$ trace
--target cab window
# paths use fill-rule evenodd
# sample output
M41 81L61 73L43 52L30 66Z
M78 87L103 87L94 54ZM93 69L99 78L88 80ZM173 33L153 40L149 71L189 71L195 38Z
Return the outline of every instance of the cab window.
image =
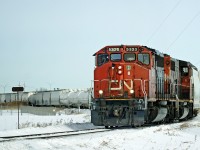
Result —
M188 67L182 67L181 75L184 76L188 76L189 74L189 72Z
M128 53L124 54L124 61L129 62L137 60L136 59L136 55L133 53Z
M121 54L117 53L113 54L111 54L110 57L111 61L121 61Z
M144 54L140 53L139 55L138 53L138 61L146 65L149 65L150 63L150 58L149 54Z
M109 60L109 55L107 54L99 54L97 57L97 66L100 66L108 62Z

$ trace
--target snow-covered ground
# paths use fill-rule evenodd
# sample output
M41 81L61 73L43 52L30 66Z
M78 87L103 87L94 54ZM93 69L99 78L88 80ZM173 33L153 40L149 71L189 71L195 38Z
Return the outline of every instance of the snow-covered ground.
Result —
M149 127L130 128L122 129L117 129L102 133L88 134L74 136L54 138L48 139L22 140L6 142L0 142L0 149L5 150L40 150L38 149L45 150L63 150L90 149L100 150L113 149L119 150L146 149L164 149L162 150L171 149L176 149L180 150L185 149L196 149L196 150L200 149L200 115L191 120L179 123L170 124L166 125L161 125ZM61 112L55 116L37 116L29 114L23 114L20 118L20 129L9 129L12 127L16 126L16 118L16 113L4 115L0 115L0 136L4 136L24 134L39 133L45 132L64 131L68 131L75 130L79 128L89 128L93 126L90 123L90 110L82 110L79 114L77 110L73 109L74 110L65 110L65 113ZM10 125L5 126L5 120ZM66 111L68 112L66 115Z
M86 110L81 109L79 113L78 109L64 109L66 110L62 110L56 113L56 115L42 116L35 115L28 113L20 113L19 111L19 127L20 129L29 128L36 129L34 128L42 127L42 128L51 126L57 126L66 125L74 123L85 123L90 122L90 111L86 109ZM2 133L1 131L5 131L8 132L11 130L17 129L18 127L18 111L16 110L1 110L0 117L0 136Z

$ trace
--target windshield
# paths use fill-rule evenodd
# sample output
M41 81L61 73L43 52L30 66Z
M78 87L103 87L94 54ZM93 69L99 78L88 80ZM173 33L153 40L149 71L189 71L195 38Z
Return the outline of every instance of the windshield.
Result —
M136 55L133 53L127 53L125 54L124 55L124 61L129 61L127 62L134 61L136 59Z
M138 61L146 65L149 65L150 61L149 54L138 54Z
M189 72L188 67L182 67L181 71L181 75L184 76L188 76Z
M110 57L111 61L121 61L121 54L117 53L115 54L111 54Z
M109 55L107 54L99 54L97 57L97 65L100 66L104 64L109 61Z

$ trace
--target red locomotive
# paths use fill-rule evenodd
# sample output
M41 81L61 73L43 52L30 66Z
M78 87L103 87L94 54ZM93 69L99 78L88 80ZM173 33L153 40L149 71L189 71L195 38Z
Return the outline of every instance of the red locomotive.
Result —
M91 122L95 125L108 127L117 126L139 126L150 123L171 122L188 119L193 117L195 113L195 107L199 105L199 89L194 92L200 85L197 68L190 63L182 60L175 59L154 49L138 45L118 45L114 46L107 46L101 49L92 56L95 56L94 85L91 112Z

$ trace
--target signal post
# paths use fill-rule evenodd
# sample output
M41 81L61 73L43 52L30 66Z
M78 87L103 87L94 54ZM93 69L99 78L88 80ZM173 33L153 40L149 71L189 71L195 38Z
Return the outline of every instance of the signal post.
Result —
M24 91L24 87L12 87L12 91L15 92L17 92L18 106L18 130L19 128L19 92L23 92Z

